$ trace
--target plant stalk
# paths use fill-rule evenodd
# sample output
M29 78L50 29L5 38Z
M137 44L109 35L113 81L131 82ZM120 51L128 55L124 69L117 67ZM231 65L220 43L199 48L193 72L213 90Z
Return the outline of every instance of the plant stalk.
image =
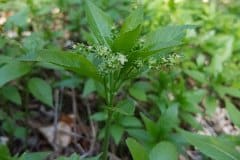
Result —
M113 105L114 91L113 91L114 89L113 76L112 74L108 76L109 80L109 82L108 80L109 85L105 85L105 89L106 95L107 105L109 108L107 109L108 117L106 123L105 131L105 135L103 145L103 151L102 160L107 160L108 158L108 152L110 137L110 128L112 120L113 114L113 109L112 111Z
M105 133L105 135L103 145L103 153L102 157L103 159L101 160L107 160L108 156L108 150L110 138L110 129L112 118L113 112L110 110L108 110L108 118L106 122Z

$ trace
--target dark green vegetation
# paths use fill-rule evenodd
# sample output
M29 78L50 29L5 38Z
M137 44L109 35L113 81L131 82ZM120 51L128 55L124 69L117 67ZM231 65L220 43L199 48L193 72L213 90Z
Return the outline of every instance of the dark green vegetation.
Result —
M84 0L5 0L0 3L1 16L0 21L1 28L0 47L0 160L42 160L46 159L69 160L107 160L109 156L113 159L156 160L196 159L211 160L240 160L240 143L240 34L240 1L234 0L146 0L140 1L120 0L100 0L96 1ZM226 115L232 129L225 129L223 124L220 128L210 123L212 118L220 117L219 111L226 110ZM200 131L206 135L199 134Z

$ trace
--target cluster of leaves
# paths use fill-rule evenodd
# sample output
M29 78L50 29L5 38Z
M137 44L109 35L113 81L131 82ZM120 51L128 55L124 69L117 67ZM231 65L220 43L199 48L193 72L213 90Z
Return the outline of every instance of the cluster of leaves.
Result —
M159 148L158 152L164 151L166 155L162 154L165 159L174 159L178 156L165 158L168 155L175 155L182 152L179 146L183 146L180 136L187 142L193 145L203 153L213 159L239 159L239 152L235 149L239 144L237 138L240 136L232 137L220 133L220 137L201 136L183 132L178 129L180 119L182 123L189 125L196 130L201 130L201 126L196 121L193 115L200 114L203 116L212 116L215 112L217 107L221 107L225 106L231 119L235 126L239 127L239 104L236 102L239 101L239 44L239 15L235 7L239 6L239 2L232 1L228 2L220 1L208 1L204 3L200 1L192 1L188 3L183 2L174 3L171 1L166 2L162 1L154 1L146 3L149 17L155 16L155 18L146 22L146 25L154 29L156 26L174 23L188 23L197 25L199 27L188 34L188 38L191 41L187 41L192 47L187 46L182 48L183 57L181 67L173 69L174 70L167 74L162 73L150 78L151 85L146 89L141 89L136 97L141 97L138 95L143 95L158 107L150 110L154 111L158 108L162 115L158 119L159 115L149 112L157 119L157 123L150 119L143 118L148 137L152 134L152 139L143 141L143 138L137 138L141 143L129 139L128 145L135 159L140 159L140 157L146 157L142 159L152 159L152 153ZM165 144L166 140L175 146L172 150L161 147L161 143ZM169 111L176 103L179 108L171 112ZM205 109L204 113L200 110L199 103ZM138 144L139 148L134 150L133 144ZM164 124L161 119L166 117L168 117ZM159 12L160 8L166 12ZM141 146L145 146L149 144L150 148ZM144 155L136 154L140 152Z
M16 105L26 107L29 99L29 93L38 100L47 106L54 107L52 93L53 87L75 87L81 83L83 77L90 77L84 84L83 97L87 97L91 93L96 91L106 102L103 109L99 107L100 111L92 115L92 119L99 122L107 120L109 110L113 111L110 129L110 134L113 138L116 145L120 145L125 133L132 137L126 141L128 147L134 160L155 160L178 159L179 154L185 154L184 149L191 145L195 146L207 157L218 160L235 160L240 159L236 146L240 144L236 137L222 135L218 137L202 136L181 130L181 125L186 124L195 130L202 129L195 119L195 115L201 113L199 104L203 103L206 111L203 115L211 116L219 104L223 102L229 113L230 118L236 126L240 127L240 113L237 108L240 95L239 51L240 27L238 5L240 8L240 2L209 1L207 4L200 1L187 2L183 0L177 3L173 0L163 1L154 0L150 1L144 1L144 7L136 9L125 20L122 25L114 24L112 19L107 15L113 15L113 19L118 21L125 17L130 5L130 1L96 1L97 5L107 10L106 14L90 1L86 1L85 7L81 7L84 2L76 0L62 0L37 2L32 0L25 1L10 1L0 6L0 8L6 10L14 8L16 13L8 19L4 27L5 36L0 37L0 44L1 52L5 55L0 55L0 95L3 100L0 105L7 106L10 102ZM16 124L20 120L24 120L25 113L19 112L13 115L9 109L5 107L0 111L1 130L15 138L26 139L27 130L23 127ZM68 21L67 31L71 33L71 38L84 43L71 47L72 50L62 51L57 46L63 45L59 39L64 36L65 28L53 29L56 24L51 23L56 19ZM173 53L173 48L181 45L186 32L190 27L186 41L190 45L182 46L182 56L180 67L174 68L176 62L179 58L178 54ZM39 75L42 68L54 70L59 72L62 80L57 82L49 77ZM110 106L112 96L116 95L120 88L126 93L125 99L115 103L115 107ZM0 152L3 158L7 160L13 159L5 147L0 147ZM33 159L45 159L36 153L30 154L20 155L20 160L26 160L29 155ZM74 153L70 158L60 156L59 160L77 160L82 159ZM19 36L14 39L7 37L8 31L15 31ZM107 127L103 127L99 134L99 139L103 138ZM173 66L173 70L165 74L161 69ZM135 114L135 106L139 107L143 113ZM178 26L172 24L195 24L197 28L188 25ZM154 107L141 109L143 103ZM67 17L57 16L58 9ZM34 32L29 36L24 37L25 31ZM194 81L194 86L189 86L188 80ZM132 79L143 72L138 80ZM89 23L90 34L86 28ZM66 71L74 72L76 74L70 74ZM115 4L122 6L114 8ZM146 12L145 17L142 10ZM147 72L153 69L156 71ZM43 153L44 158L47 153Z

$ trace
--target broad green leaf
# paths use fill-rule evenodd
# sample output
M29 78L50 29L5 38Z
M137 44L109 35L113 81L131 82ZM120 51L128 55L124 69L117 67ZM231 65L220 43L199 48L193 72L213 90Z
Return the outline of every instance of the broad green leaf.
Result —
M180 45L183 38L184 38L186 29L193 28L193 26L186 25L184 26L168 26L157 29L157 30L150 33L146 36L145 42L144 46L150 50L151 51L159 51L163 49Z
M0 92L5 98L18 105L21 105L22 102L20 94L16 87L11 86L8 86L1 88Z
M7 83L8 82L16 79L28 73L31 69L31 68L28 64L24 63L16 62L12 62L14 63L9 63L0 68L0 87L1 87Z
M126 19L123 25L119 34L115 40L114 41L113 46L113 50L115 51L119 51L123 52L123 53L128 51L134 46L137 41L138 37L140 36L141 28L141 24L143 21L143 13L142 8L139 8L131 13ZM129 53L124 53L127 54Z
M233 123L239 127L240 127L240 111L232 104L230 100L227 100L225 101L227 110L231 120L232 120Z
M147 130L136 128L138 129L132 128L128 129L126 129L127 132L130 136L135 138L140 141L145 142L150 142L151 140L151 136L145 131Z
M103 112L96 112L98 113L93 113L95 114L91 115L91 119L95 121L102 121L106 120L108 116L107 113Z
M64 79L55 83L53 87L57 87L64 88L62 87L67 88L74 88L80 85L81 81L79 78L75 77L71 77L71 78Z
M90 77L98 80L100 79L95 66L87 59L82 55L73 52L67 51L62 51L51 49L47 49L49 50L43 50L42 53L39 54L35 57L26 57L20 58L20 60L25 61L37 61L46 62L58 65L64 67L64 68L77 73L77 74Z
M111 30L113 25L111 19L100 9L92 2L89 0L87 0L86 3L86 13L90 29L94 34L100 44L104 44L110 48L111 40Z
M154 147L150 152L149 155L149 159L152 160L178 160L178 153L176 148L177 147L172 144L173 143L162 141L164 142L161 142L155 146Z
M235 97L240 98L240 90L236 88L223 86L218 85L213 87L215 88L215 89L220 96L223 97L226 95L229 95Z
M34 33L29 36L23 39L23 46L26 51L27 54L37 54L42 48L43 50L43 48L46 43L43 38L43 36L39 33Z
M221 38L223 45L220 46L223 48L220 48L219 53L214 55L214 57L212 59L212 64L211 62L210 66L212 73L216 74L222 72L224 66L224 62L230 58L232 54L233 50L234 37L232 36L227 36L225 37L219 37L219 39Z
M147 131L152 137L158 137L159 132L159 128L157 124L156 122L155 124L155 122L151 120L143 114L141 112L141 117L143 121Z
M8 19L5 26L6 29L11 29L17 26L18 27L25 27L27 25L27 21L28 15L29 12L27 8L25 8L21 10L12 16L8 18Z
M218 105L217 104L217 99L216 98L212 96L207 96L209 97L206 97L205 103L206 113L211 116L214 114Z
M0 64L9 63L13 62L13 58L8 56L2 55L0 55Z
M161 136L161 138L164 138L169 135L169 134L171 130L172 129L176 127L177 127L179 121L178 118L178 105L176 104L171 105L164 113L163 113L158 122L158 126L159 130L160 131L159 136Z
M143 88L143 86L136 85L134 84L129 90L130 95L138 100L143 101L147 101L147 97L145 88Z
M114 140L117 145L119 144L124 132L124 128L121 126L117 125L113 125L110 127L110 131L112 136Z
M28 81L28 88L31 93L32 93L35 98L48 105L49 106L53 107L53 103L52 90L51 86L45 81L39 78L33 78Z
M207 79L205 75L201 72L197 70L185 70L184 72L189 76L193 78L195 80L201 83L206 83L207 81Z
M85 83L83 90L82 96L85 97L86 97L91 93L97 90L96 89L96 88L94 80L90 79L88 79Z
M133 160L149 160L147 152L143 146L144 145L142 145L135 140L131 138L128 138L126 141L128 147L131 153Z
M227 142L222 140L219 138L208 136L199 135L184 131L180 131L182 135L188 142L189 143L193 145L203 153L215 160L239 160L240 158L240 152L238 152L235 148L234 144L231 144L231 142Z
M48 152L37 152L35 153L23 153L19 159L20 160L45 160L50 153Z
M9 151L7 147L8 146L2 145L0 143L0 159L3 160L16 160L12 158L11 157L10 152Z
M133 115L135 110L135 106L133 100L129 99L128 99L121 101L117 104L115 110L117 110L115 111L124 115L129 115L127 116L132 115Z
M142 124L140 120L135 117L128 116L124 116L124 117L120 119L119 124L120 124L125 127L142 127Z

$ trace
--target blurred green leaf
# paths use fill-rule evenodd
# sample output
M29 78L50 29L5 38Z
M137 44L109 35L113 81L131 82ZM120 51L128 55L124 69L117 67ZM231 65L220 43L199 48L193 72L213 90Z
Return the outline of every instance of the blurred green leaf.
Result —
M119 144L124 132L124 128L122 126L118 125L113 125L110 127L110 131L112 136L114 140L117 145Z
M45 160L50 153L48 152L43 152L29 153L26 152L24 153L20 156L19 160Z
M21 97L19 92L16 87L11 86L7 86L2 88L1 88L0 92L5 98L18 105L21 105L22 103Z
M49 106L53 107L53 103L52 90L51 86L45 81L39 78L33 78L28 81L28 88L31 93L32 93L35 98L48 105Z
M129 92L131 96L138 100L143 101L147 101L147 97L145 88L142 88L144 87L136 84L135 84L129 88Z
M238 126L239 128L240 126L240 111L234 106L230 100L225 100L226 106L226 108L230 117L230 118L234 124Z
M88 79L85 83L83 90L82 96L85 97L86 97L91 93L96 91L96 88L94 80L90 79Z
M88 20L89 26L94 35L97 39L100 44L104 44L110 48L111 44L111 31L112 27L113 27L111 18L108 16L92 2L90 1L92 0L87 0L86 3L86 12Z
M197 70L185 70L184 72L189 76L193 78L195 80L196 80L201 83L207 83L207 79L205 75L201 72Z
M219 53L214 55L213 58L211 65L210 65L212 73L216 74L222 72L224 66L224 62L230 58L232 54L233 50L234 37L232 36L227 36L225 37L217 37L222 40L223 40L223 45L221 47L221 51L220 49Z
M91 119L95 121L102 121L106 120L108 116L107 113L103 112L96 112L98 113L93 113L95 114L91 115Z
M149 160L178 160L178 153L176 148L172 143L165 141L159 143L150 151L149 156Z
M126 117L121 118L119 122L119 124L120 124L125 127L142 127L142 124L140 120L135 117L128 116L124 116Z
M127 100L120 101L117 105L116 104L115 111L124 115L129 115L127 116L132 115L133 115L135 110L135 106L133 100L129 99L125 99Z
M142 145L135 140L131 138L128 138L126 141L128 147L131 153L133 160L149 160L147 152L143 146L144 145Z
M8 82L16 79L28 73L29 71L30 73L31 68L28 64L24 63L17 62L13 62L8 64L7 64L0 68L0 87L1 87L7 83Z
M185 31L188 29L190 29L194 27L189 25L185 25L183 26L170 26L162 27L148 34L145 39L144 47L148 49L151 52L155 53L163 49L180 45L183 42L181 42L185 35Z
M184 131L181 131L182 136L191 144L193 145L203 153L215 160L239 160L240 158L240 152L239 152L236 150L234 145L229 142L230 143L228 143L224 141L219 138L208 136L199 135Z
M10 153L7 147L8 146L2 145L0 143L0 159L3 160L17 160L13 158L12 159Z
M131 48L135 46L134 45L137 41L137 40L140 35L141 28L141 24L143 20L143 12L142 8L139 8L131 13L126 19L123 25L119 34L113 43L113 50L122 52L125 54L129 54L124 52L126 52L130 51Z

